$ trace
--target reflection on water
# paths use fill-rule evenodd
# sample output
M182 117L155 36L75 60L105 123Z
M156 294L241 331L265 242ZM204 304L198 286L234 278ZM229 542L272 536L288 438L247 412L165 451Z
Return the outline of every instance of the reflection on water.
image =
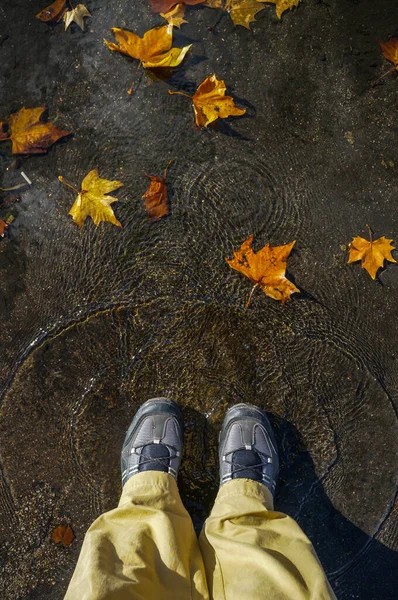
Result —
M217 491L217 435L225 410L235 402L249 401L265 408L272 414L283 463L277 507L297 518L313 541L340 598L388 598L393 587L396 534L396 466L398 449L394 341L398 335L394 294L398 282L391 266L376 284L357 266L348 265L342 248L370 220L379 233L394 237L388 216L397 197L389 193L395 175L381 170L366 141L371 138L374 152L387 152L388 124L373 123L376 99L355 86L354 65L366 80L368 66L357 56L341 52L351 34L376 63L379 54L357 30L358 12L346 12L343 32L337 8L310 5L280 24L262 18L252 34L221 23L218 36L208 33L213 11L195 10L190 25L177 34L177 43L195 40L195 52L171 83L189 91L214 70L249 107L248 116L213 130L195 131L190 103L167 94L169 83L136 74L135 63L110 55L102 43L110 25L131 26L125 1L92 8L93 19L88 33L47 30L24 11L29 28L8 17L0 33L7 64L0 67L7 80L2 115L25 105L48 104L63 126L76 132L73 139L57 146L46 156L27 160L22 167L33 183L18 204L11 237L0 244L3 326L0 334L2 390L0 421L0 529L7 598L61 598L74 565L85 530L99 513L114 506L120 491L119 454L124 434L137 406L151 396L168 395L182 404L185 422L185 452L180 482L182 496L199 530ZM251 284L224 262L252 232L258 246L297 241L289 262L289 276L303 292L285 307L257 293L249 310L244 307ZM103 177L124 181L114 208L123 229L87 222L81 233L67 214L75 197L56 180L59 174L77 185L90 169L98 167ZM171 216L149 225L141 197L148 184L144 172L160 172L171 158L175 160L168 176ZM63 552L48 541L51 527L66 518L72 523L78 541ZM351 88L350 125L363 147L355 151L341 134L346 90ZM377 39L390 20L381 13L375 23L371 3L366 0L366 31ZM19 174L5 169L13 160L2 147L3 187L14 185ZM143 30L155 23L144 5L135 15ZM326 63L319 58L328 34L333 40ZM301 62L303 35L312 40L312 49ZM392 111L393 93L381 90L386 111ZM373 197L383 194L385 211L376 212ZM138 82L131 97L126 92L136 76ZM331 90L330 81L338 73L340 83Z

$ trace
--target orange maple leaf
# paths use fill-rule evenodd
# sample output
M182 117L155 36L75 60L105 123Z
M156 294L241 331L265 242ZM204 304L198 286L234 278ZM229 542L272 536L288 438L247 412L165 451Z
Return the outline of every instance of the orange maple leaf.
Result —
M398 70L398 38L392 38L386 42L381 41L383 40L378 40L382 51L383 56L388 60L393 63L394 66L371 83L371 87L375 87L382 79L396 70Z
M378 269L384 265L384 260L392 262L397 262L392 256L391 251L395 249L395 247L391 245L392 239L388 239L383 236L373 241L371 232L369 228L370 240L367 240L359 236L355 237L350 244L349 258L348 263L352 263L361 260L361 265L369 274L373 280L375 280Z
M169 94L173 95L177 94L185 96L192 99L195 116L195 122L198 127L202 126L206 127L211 123L220 118L224 119L230 116L242 116L247 110L238 108L235 104L233 98L229 96L225 96L226 86L224 80L218 80L215 74L206 78L198 87L194 95L190 96L183 92L173 92L169 90Z
M60 129L50 122L44 122L40 120L47 109L44 107L29 109L24 108L8 117L9 124L9 128L6 133L4 131L5 127L3 122L1 125L0 141L12 140L12 154L38 154L45 153L49 147L61 138L70 135L71 132Z
M60 21L65 13L68 9L68 0L55 0L53 3L42 10L37 14L36 13L36 18L44 22L50 22L52 21L56 23Z
M252 294L257 286L261 287L266 295L276 300L281 300L283 304L290 299L291 294L300 291L292 282L285 277L287 259L295 243L295 241L285 245L272 247L269 243L255 254L252 248L253 234L248 239L244 241L239 250L234 252L234 258L225 260L232 268L240 272L252 281L254 285L246 305L247 308L251 302Z
M170 11L176 4L184 4L193 6L194 5L200 4L205 2L205 0L150 0L151 7L153 13L166 13Z
M72 543L75 538L74 533L70 525L59 525L52 531L51 537L55 543L62 543L63 546L68 546Z
M147 174L150 180L148 188L142 198L146 198L144 204L148 214L149 221L154 221L158 220L162 217L168 215L169 209L167 190L166 183L166 177L168 168L172 161L171 159L165 168L163 177Z

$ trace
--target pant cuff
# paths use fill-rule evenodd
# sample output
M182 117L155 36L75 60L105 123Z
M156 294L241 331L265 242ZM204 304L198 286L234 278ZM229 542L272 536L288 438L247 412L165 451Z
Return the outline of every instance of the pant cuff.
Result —
M273 510L274 506L272 492L263 484L253 480L241 478L237 478L229 481L222 485L217 495L216 502L222 500L227 497L234 496L248 496L253 497L261 501L268 510Z

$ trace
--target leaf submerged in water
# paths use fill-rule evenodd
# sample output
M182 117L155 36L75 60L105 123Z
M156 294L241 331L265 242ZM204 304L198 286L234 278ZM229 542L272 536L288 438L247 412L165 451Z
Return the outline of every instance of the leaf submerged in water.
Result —
M60 181L78 193L74 203L70 209L69 213L80 228L84 225L86 219L89 215L97 227L101 221L107 221L121 228L121 224L117 219L112 209L111 204L117 201L116 197L105 195L125 185L119 181L111 181L99 177L97 168L88 173L83 180L80 192L66 182L62 176L58 176Z
M166 181L167 170L172 161L169 162L164 171L164 176L146 175L149 177L150 181L148 188L144 195L142 196L145 200L145 205L148 215L149 221L155 221L169 214L169 208Z
M234 253L233 259L225 259L230 267L240 272L253 282L254 286L245 307L249 306L254 289L259 286L266 295L276 300L281 300L283 304L290 299L292 293L300 292L300 290L290 281L285 277L287 259L295 243L295 241L285 245L272 247L268 244L256 253L252 249L253 234L248 239L244 241L240 249Z
M219 118L223 119L232 116L242 116L247 110L238 108L235 104L233 98L229 96L225 96L226 86L224 80L218 80L215 74L206 78L198 87L196 92L192 97L182 92L175 92L169 91L170 95L178 94L186 96L192 99L195 116L195 122L198 127L202 126L206 127Z
M61 138L70 135L71 132L60 129L50 122L44 122L41 120L47 108L43 107L39 107L31 109L27 109L23 107L21 110L10 115L7 120L7 129L5 123L1 123L0 134L0 141L5 141L10 140L12 143L12 153L28 155L33 154L41 154L46 152L48 148Z

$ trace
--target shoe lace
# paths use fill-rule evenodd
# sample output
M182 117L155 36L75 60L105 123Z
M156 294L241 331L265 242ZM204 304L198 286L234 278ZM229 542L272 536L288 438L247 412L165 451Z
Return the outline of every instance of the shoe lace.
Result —
M169 444L162 442L161 445L166 447L169 451L169 456L159 457L153 457L142 455L142 453L136 451L143 448L149 444L147 443L134 447L134 451L140 456L140 463L139 461L140 466L149 463L155 463L165 468L169 468L171 460L179 456L179 452L177 448Z
M264 466L272 463L272 457L268 455L257 450L251 449L256 453L259 458L259 463L252 465L243 465L236 461L232 456L236 451L243 450L249 450L245 445L228 452L224 456L224 461L232 465L232 474L238 473L242 471L251 470L258 471L259 475L262 476Z

